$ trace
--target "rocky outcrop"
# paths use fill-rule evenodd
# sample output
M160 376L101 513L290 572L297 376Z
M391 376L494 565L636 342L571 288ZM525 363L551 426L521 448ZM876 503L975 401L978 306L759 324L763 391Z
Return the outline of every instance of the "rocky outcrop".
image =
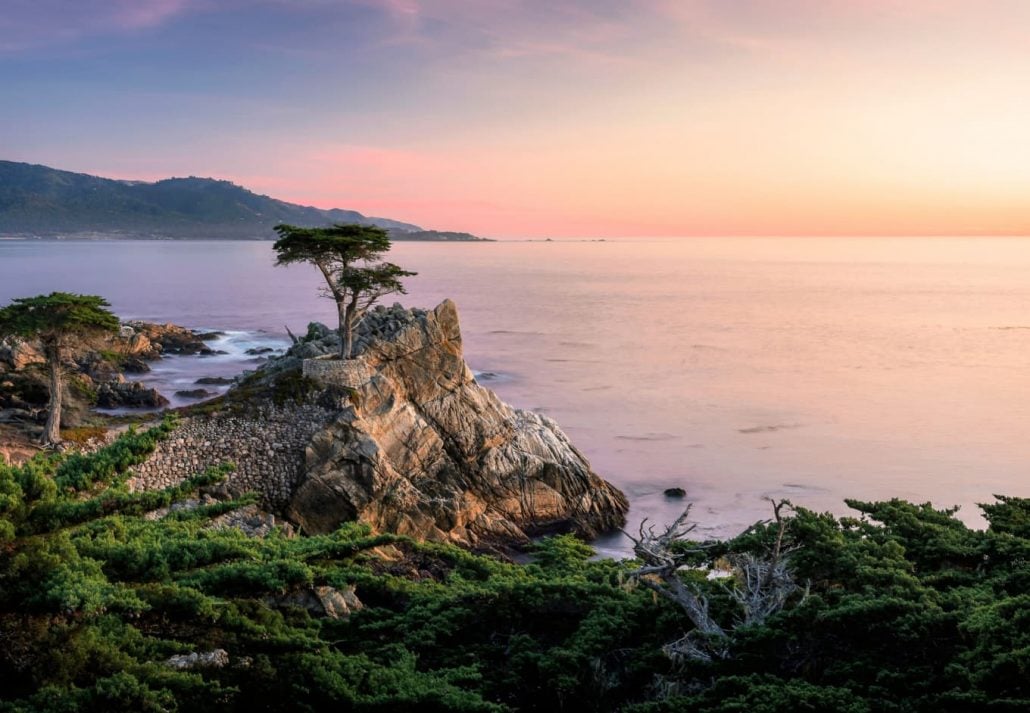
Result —
M111 409L126 408L162 408L170 402L155 389L146 387L140 382L128 382L110 381L101 384L97 389L96 396L96 405L101 408Z
M137 374L150 371L149 361L160 359L163 354L205 355L215 353L204 341L217 337L217 333L201 333L171 324L162 325L134 321L122 325L117 333L75 343L65 350L63 367L67 376L63 396L62 426L70 428L79 425L93 407L113 409L160 408L168 405L167 399L157 391L125 380L125 373ZM18 423L28 430L38 431L46 415L49 388L44 356L37 341L7 337L0 340L0 422ZM196 393L195 398L206 398L207 394Z
M314 435L305 452L305 473L288 504L287 515L309 533L329 532L348 519L367 522L377 530L469 546L519 542L536 533L571 530L590 537L622 525L628 505L623 494L592 471L589 464L551 418L509 406L478 384L464 360L457 308L447 300L431 311L380 308L366 316L356 336L356 359L350 363L320 359L303 363L304 374L323 383L336 396L339 412L326 427ZM313 326L306 341L293 347L284 358L270 362L270 371L332 351L336 336Z
M252 504L238 507L211 519L204 529L218 529L237 528L247 536L257 538L265 537L277 531L288 537L296 536L292 524L280 520L273 514L262 509L257 505ZM234 497L231 489L222 484L201 488L199 497L182 499L160 508L148 512L143 515L144 520L158 521L174 513L194 510L229 500Z
M200 333L171 323L157 324L140 321L131 321L124 324L120 337L125 341L123 349L126 354L150 359L169 354L193 355L198 354L203 355L214 354L213 350L205 344L205 340L216 338L217 333Z
M33 364L41 364L45 363L45 357L37 346L25 340L14 337L8 337L0 340L0 363L14 370L21 370Z
M178 670L188 670L218 668L223 668L229 664L230 658L227 652L223 649L215 649L208 652L192 652L188 654L173 655L164 662L166 666Z
M283 513L306 533L325 533L353 519L370 524L375 530L476 548L521 543L537 533L572 530L589 537L622 525L628 505L623 494L597 475L553 420L542 415L509 407L478 383L464 361L457 308L448 300L432 311L378 308L365 317L355 336L355 360L341 361L331 357L339 348L339 335L321 325L311 325L306 335L285 354L238 381L226 395L193 410L186 410L174 435L159 444L149 459L135 468L128 487L137 490L167 487L210 467L229 461L237 467L224 484L230 494L258 491L264 508L253 517L255 528L270 527L263 512Z
M214 529L237 528L249 537L266 537L277 530L289 538L295 536L295 530L289 522L281 521L273 514L266 511L255 505L248 505L230 511L213 519L208 527Z
M313 616L334 619L346 618L353 612L361 610L365 607L356 594L354 586L348 586L341 590L330 586L321 585L302 589L283 595L266 597L264 601L271 606L279 608L290 607L307 610Z

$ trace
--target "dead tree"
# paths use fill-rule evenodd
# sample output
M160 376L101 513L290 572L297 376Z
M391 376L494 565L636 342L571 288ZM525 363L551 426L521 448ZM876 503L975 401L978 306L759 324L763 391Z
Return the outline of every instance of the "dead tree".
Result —
M728 588L730 596L740 605L744 615L737 623L744 626L761 624L770 616L782 610L790 596L798 591L798 587L788 567L789 554L797 548L784 549L783 541L787 523L781 513L784 507L791 508L789 501L769 501L773 504L776 539L770 551L765 556L757 556L751 553L734 554L727 557L732 566L737 587ZM766 521L759 525L770 524Z
M724 588L743 611L728 631L711 616L708 598L697 585L684 580L680 573L689 567L686 563L689 557L703 552L707 547L699 543L683 546L696 524L688 522L691 505L668 527L659 533L644 520L640 526L636 537L626 533L634 543L634 552L643 565L630 574L631 580L637 582L676 604L684 611L695 628L685 636L665 646L664 652L676 661L709 661L728 658L730 654L730 633L739 626L757 625L782 609L797 587L789 570L787 552L783 547L786 520L781 515L782 508L791 506L788 501L773 502L774 518L777 528L775 543L767 556L757 556L750 553L734 554L726 557L731 566L735 586ZM771 521L765 521L757 525L767 525Z

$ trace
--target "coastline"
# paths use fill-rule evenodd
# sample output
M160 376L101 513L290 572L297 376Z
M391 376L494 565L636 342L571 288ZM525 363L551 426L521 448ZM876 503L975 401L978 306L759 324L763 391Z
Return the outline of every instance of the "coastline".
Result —
M492 387L507 402L554 418L598 469L631 496L631 526L643 515L665 522L676 517L677 505L661 496L667 487L683 487L705 517L699 527L708 537L728 536L766 515L764 497L785 497L816 510L845 514L844 498L897 498L961 507L958 518L983 528L977 505L995 492L1022 494L1027 456L1020 428L1030 331L994 328L1025 324L1026 241L938 240L713 240L586 243L494 243L488 248L397 243L391 258L418 269L405 304L434 304L449 294L461 305L469 362L476 370L504 374ZM6 299L65 286L76 292L105 294L124 316L281 334L286 324L298 335L312 319L333 324L331 303L317 297L308 270L274 267L268 242L2 242L0 291Z

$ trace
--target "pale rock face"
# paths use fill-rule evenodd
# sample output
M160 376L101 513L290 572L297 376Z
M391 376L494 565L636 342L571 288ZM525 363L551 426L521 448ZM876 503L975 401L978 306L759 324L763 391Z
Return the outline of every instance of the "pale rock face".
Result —
M536 533L568 529L590 537L623 525L628 504L624 494L597 475L552 419L508 406L476 382L464 360L457 308L449 299L432 311L382 310L368 314L356 338L361 369L349 368L351 392L341 398L342 410L329 425L313 437L305 453L305 474L290 502L286 513L308 533L325 533L355 518L383 531L469 546L521 542Z
M127 354L132 355L149 354L154 350L151 340L145 334L139 333L133 333L128 339L125 349Z
M188 670L208 668L222 668L229 664L229 654L223 649L215 649L209 652L193 652L188 654L174 655L165 661L165 665L176 670Z
M363 609L364 605L357 596L353 585L340 589L324 585L299 589L282 595L265 597L265 602L271 606L278 607L293 607L307 610L312 616L336 619L349 617L353 612Z
M18 338L8 338L0 341L0 362L4 362L16 371L23 369L31 365L45 363L46 359L43 354L36 346L29 342Z

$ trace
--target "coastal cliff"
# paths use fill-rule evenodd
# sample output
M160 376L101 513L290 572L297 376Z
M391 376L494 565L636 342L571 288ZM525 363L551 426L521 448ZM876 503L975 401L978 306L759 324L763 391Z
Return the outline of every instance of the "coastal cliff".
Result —
M379 307L368 314L355 332L355 359L343 361L331 357L339 350L339 334L318 323L284 355L270 360L220 399L184 412L175 436L159 446L148 460L136 468L130 486L136 490L168 487L207 467L231 460L237 467L225 485L231 493L260 492L265 507L284 515L310 534L327 533L348 521L361 521L380 531L471 547L517 544L538 533L573 531L588 537L622 526L629 503L621 492L598 476L551 418L508 406L477 382L463 358L460 326L455 304L447 300L432 311Z
M523 541L533 533L568 529L590 537L622 525L628 504L623 494L593 472L584 456L573 446L555 422L545 416L506 405L492 392L479 385L464 360L457 308L449 299L433 310L380 309L367 316L358 333L356 358L350 362L315 359L304 361L305 374L341 392L341 411L324 429L314 435L305 453L305 473L287 508L287 515L309 532L328 532L347 520L359 519L375 528L425 539L475 545L483 541ZM317 351L332 352L335 334L294 348L285 359Z

